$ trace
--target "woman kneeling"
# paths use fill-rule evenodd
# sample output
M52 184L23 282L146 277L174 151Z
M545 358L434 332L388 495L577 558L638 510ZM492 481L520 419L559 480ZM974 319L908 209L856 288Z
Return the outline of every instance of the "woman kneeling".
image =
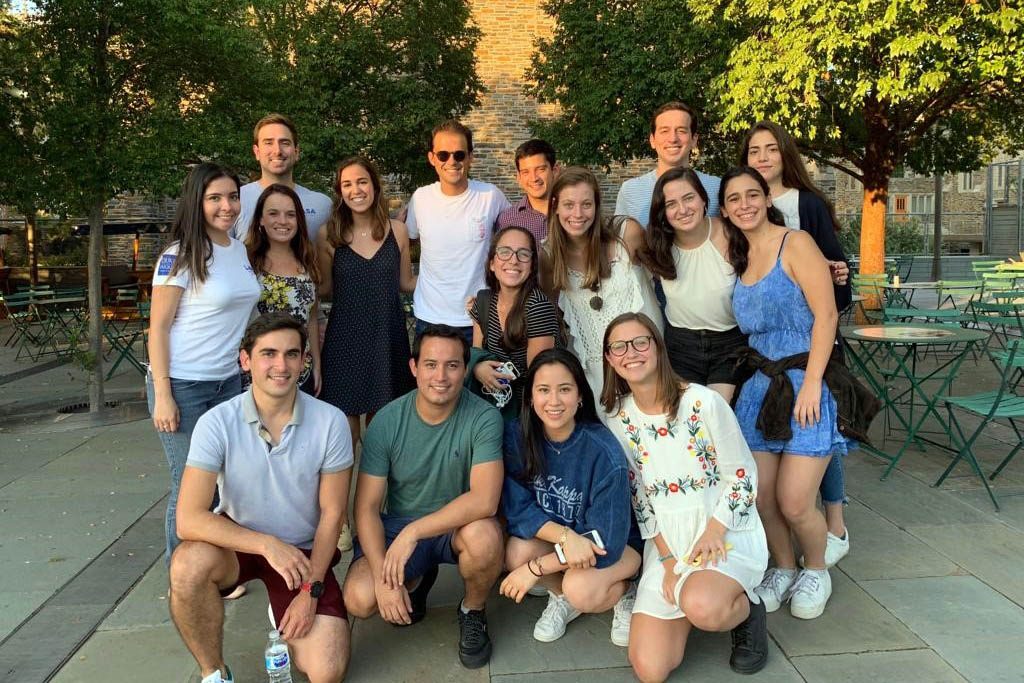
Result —
M681 663L691 627L707 631L733 630L732 669L740 673L753 673L763 668L767 658L766 612L754 593L768 561L766 538L755 505L757 487L756 466L731 408L718 393L702 385L684 382L671 370L664 342L653 321L643 314L625 313L611 322L604 335L605 373L602 401L613 433L627 449L633 506L642 536L647 540L629 640L629 659L640 681L663 681Z
M627 646L634 593L631 581L640 567L640 554L627 544L633 524L629 498L628 469L621 446L597 418L592 392L578 359L565 349L549 349L538 354L529 368L524 385L524 400L519 420L505 429L505 475L502 503L509 534L505 560L510 573L502 583L499 592L517 602L540 589L548 591L548 604L535 626L534 637L541 642L553 642L564 634L567 624L583 613L601 613L615 606L610 639L620 646Z

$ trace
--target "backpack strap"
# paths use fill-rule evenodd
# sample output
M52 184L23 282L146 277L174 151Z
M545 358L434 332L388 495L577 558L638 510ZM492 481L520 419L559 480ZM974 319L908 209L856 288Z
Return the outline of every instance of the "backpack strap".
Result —
M482 347L486 348L489 326L489 311L491 306L492 292L488 287L477 291L474 307L475 316L482 333Z

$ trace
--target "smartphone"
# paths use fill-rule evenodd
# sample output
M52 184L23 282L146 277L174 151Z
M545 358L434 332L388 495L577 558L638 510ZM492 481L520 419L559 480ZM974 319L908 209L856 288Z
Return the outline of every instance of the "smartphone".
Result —
M599 533L596 529L582 533L581 536L585 537L592 541L599 549L606 549ZM563 549L559 543L556 543L554 547L557 558L561 564L567 564Z

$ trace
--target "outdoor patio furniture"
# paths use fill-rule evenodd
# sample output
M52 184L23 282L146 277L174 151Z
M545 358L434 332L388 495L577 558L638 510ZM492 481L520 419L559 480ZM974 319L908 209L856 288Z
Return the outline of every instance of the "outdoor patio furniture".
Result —
M925 437L921 431L929 415L933 416L949 439L950 426L936 406L942 395L946 394L968 352L987 337L987 332L950 325L916 324L885 324L842 327L841 332L852 365L883 401L887 416L891 414L907 434L894 455L872 445L862 444L864 449L889 463L881 478L886 479L912 443L922 447L925 442L948 449L948 445ZM925 370L918 363L919 352L936 346L946 346L946 355Z
M122 362L126 361L144 376L146 372L145 364L148 344L148 333L150 321L150 302L140 302L129 310L122 309L118 311L119 315L104 319L103 334L110 346L107 357L114 357L105 378L110 379ZM142 341L141 354L136 353L135 346L138 341Z
M1000 509L998 501L989 484L1017 454L1024 444L1024 437L1016 421L1024 417L1024 399L1014 391L1012 379L1024 366L1024 340L1013 340L1003 362L996 361L996 365L1000 370L1001 379L999 388L995 391L984 392L961 397L947 396L942 398L947 410L953 443L956 455L933 486L940 486L961 460L966 460L982 482L996 510ZM987 478L981 469L973 450L977 440L993 420L1007 420L1015 435L1017 441L1008 454ZM968 437L953 408L982 419Z

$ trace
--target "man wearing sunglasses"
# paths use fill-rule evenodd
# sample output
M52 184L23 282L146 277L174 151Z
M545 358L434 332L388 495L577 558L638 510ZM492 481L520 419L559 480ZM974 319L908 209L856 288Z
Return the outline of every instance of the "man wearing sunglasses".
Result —
M499 214L511 205L495 185L468 179L473 157L472 131L460 122L449 119L433 129L427 159L438 175L438 182L416 189L409 202L406 221L411 239L418 239L421 245L418 282L414 295L414 311L416 318L416 332L420 333L429 324L445 324L459 329L472 344L472 321L465 308L464 300L484 287L484 268L493 227Z

